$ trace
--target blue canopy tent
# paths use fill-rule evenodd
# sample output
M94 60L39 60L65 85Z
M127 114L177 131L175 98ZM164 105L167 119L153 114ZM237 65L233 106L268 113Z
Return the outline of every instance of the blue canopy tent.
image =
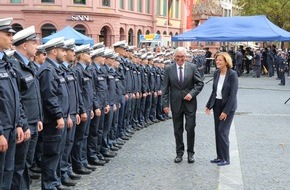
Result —
M67 40L68 39L75 39L75 44L77 45L90 44L92 46L94 44L94 40L93 39L86 36L73 29L72 27L68 26L66 26L66 27L59 31L53 34L42 39L42 43L45 43L51 39L59 37L63 37Z
M172 37L172 41L230 41L234 42L247 41L290 41L290 33L280 28L267 19L266 15L259 15L255 16L244 16L222 17L211 17L206 21L204 23L193 29L184 33Z

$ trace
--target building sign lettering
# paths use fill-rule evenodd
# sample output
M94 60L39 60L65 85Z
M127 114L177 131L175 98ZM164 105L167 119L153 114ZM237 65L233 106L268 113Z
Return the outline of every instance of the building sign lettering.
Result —
M91 17L87 15L72 15L71 17L66 20L77 21L93 21L89 18Z

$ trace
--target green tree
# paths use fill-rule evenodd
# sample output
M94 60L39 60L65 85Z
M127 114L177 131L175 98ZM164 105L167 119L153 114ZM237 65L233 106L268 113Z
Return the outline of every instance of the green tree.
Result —
M281 28L286 29L284 30L290 31L290 0L238 0L238 5L242 8L241 13L241 15L266 15L268 19Z

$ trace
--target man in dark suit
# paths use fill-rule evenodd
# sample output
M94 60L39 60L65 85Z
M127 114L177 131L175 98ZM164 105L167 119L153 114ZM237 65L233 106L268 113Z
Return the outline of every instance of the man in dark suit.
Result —
M176 143L176 150L177 156L174 160L175 163L178 163L182 161L182 157L184 153L183 133L184 119L184 115L186 120L185 125L185 129L187 132L187 142L188 162L193 164L194 160L194 144L195 136L196 116L196 112L197 106L196 97L201 91L204 85L204 84L197 69L196 65L185 61L186 55L186 49L182 47L178 47L175 51L175 62L165 67L164 79L162 92L163 96L162 98L164 111L167 115L170 111L169 106L169 101L172 111L172 115L174 128L174 132Z

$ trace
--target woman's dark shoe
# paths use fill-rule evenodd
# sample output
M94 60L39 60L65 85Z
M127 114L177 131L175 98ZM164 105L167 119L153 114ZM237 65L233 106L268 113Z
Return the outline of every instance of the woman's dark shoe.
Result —
M209 161L212 163L217 163L223 160L220 160L222 159L217 158Z

